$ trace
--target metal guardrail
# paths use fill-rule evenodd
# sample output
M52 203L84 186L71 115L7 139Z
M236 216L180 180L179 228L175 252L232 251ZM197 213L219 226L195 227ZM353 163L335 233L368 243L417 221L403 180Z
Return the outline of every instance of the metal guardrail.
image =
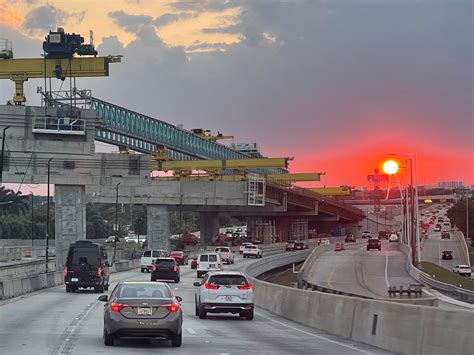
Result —
M84 119L70 118L44 117L34 117L32 125L32 132L35 133L58 134L67 135L85 135L86 127L86 123Z

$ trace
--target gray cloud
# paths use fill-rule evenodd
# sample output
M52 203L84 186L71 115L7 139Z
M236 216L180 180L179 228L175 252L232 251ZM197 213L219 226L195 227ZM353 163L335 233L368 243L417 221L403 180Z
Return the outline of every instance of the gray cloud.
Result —
M134 33L138 32L143 25L149 24L153 21L153 17L145 15L133 15L125 13L124 11L120 10L121 11L110 12L108 15L116 24L124 28L125 31L129 32Z
M183 0L179 1L175 1L170 5L175 8L180 10L193 11L212 10L217 11L221 11L229 8L233 8L241 6L246 1L242 0Z
M171 13L166 13L160 16L153 21L153 24L157 26L157 27L164 26L168 24L176 21L193 17L193 14L184 12L184 13L173 14Z
M68 13L57 8L52 5L45 5L33 9L26 14L25 21L23 26L26 30L35 31L47 31L51 29L55 29L63 25L65 21L71 17L75 17L79 23L82 21L85 15L85 11L78 13Z

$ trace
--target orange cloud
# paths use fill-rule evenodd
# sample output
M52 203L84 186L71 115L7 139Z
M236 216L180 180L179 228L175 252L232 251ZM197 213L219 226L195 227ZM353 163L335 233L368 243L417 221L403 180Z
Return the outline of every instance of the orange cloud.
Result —
M17 13L13 10L7 7L7 6L5 2L6 1L0 0L0 25L2 25L11 28L16 28L23 23L24 19L24 17Z

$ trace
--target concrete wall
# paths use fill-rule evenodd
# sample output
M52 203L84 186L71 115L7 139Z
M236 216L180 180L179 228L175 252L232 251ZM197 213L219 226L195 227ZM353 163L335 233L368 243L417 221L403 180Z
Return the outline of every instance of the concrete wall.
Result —
M17 260L21 260L22 256L23 256L22 252L23 252L22 248L18 247L1 247L0 250L0 262L5 262Z
M46 288L62 285L64 280L64 276L62 271L55 271L57 272L45 273L17 278L5 279L0 280L0 300L11 298ZM111 267L110 272L112 273L125 271L140 267L140 259L130 260L117 262Z
M379 347L391 351L404 354L461 354L472 355L474 347L474 337L472 337L472 326L474 322L474 311L465 311L445 310L428 306L412 305L327 294L316 291L308 291L269 283L255 278L260 274L269 270L303 260L310 254L306 251L266 257L247 266L244 271L252 278L255 295L255 304L262 308L289 319L345 338ZM374 317L378 320L374 326Z

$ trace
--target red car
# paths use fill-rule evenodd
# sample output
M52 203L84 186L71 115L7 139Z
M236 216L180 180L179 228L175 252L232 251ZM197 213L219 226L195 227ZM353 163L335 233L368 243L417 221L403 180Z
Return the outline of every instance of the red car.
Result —
M191 259L191 263L190 265L191 269L196 269L197 267L197 258L193 258Z
M197 245L199 241L199 239L196 235L188 233L181 235L180 240L183 245Z
M381 250L381 240L374 238L372 238L367 241L367 250L376 249Z
M173 251L170 253L170 257L175 259L176 261L179 265L183 265L186 264L186 257L183 251Z

